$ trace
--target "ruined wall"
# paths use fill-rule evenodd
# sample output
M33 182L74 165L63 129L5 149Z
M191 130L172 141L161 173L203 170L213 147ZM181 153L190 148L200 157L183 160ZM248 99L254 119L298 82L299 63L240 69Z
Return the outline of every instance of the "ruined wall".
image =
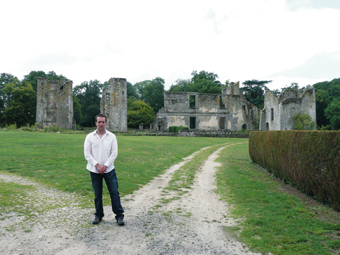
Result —
M187 112L189 108L189 95L188 93L172 92L164 92L164 110L165 108L167 112L179 112L179 111L183 112ZM199 94L197 93L189 93L193 95Z
M72 87L73 81L65 79L59 80L50 80L41 78L37 78L37 102L36 117L36 121L46 127L54 125L55 126L67 129L75 129L75 124L73 116L73 96Z
M203 116L198 116L197 122L198 120L197 126L199 126L195 129L204 130L218 130L219 128L219 116L215 115L201 115Z
M264 109L261 111L260 116L260 123L259 130L281 130L281 121L280 114L281 110L280 109L279 100L272 91L266 90L265 94L264 105Z
M312 121L316 122L316 114L315 93L314 88L306 90L303 94L298 90L294 89L284 90L278 99L271 91L266 91L265 95L265 99L264 108L261 112L260 119L260 130L294 130L294 116L299 113L307 114L311 117Z
M257 118L258 112L257 107L252 105L244 98L243 94L239 89L239 83L232 83L227 89L223 89L221 94L202 94L195 92L164 92L164 106L158 113L156 118L154 127L159 130L169 130L169 126L185 126L191 129L208 130L212 130L229 129L235 131L244 129L253 130L257 122Z
M241 129L250 130L254 130L258 122L258 108L246 100L244 96L242 91L240 91L239 86L239 82L235 83L231 82L227 89L222 89L222 102L225 106L230 116L227 120L227 128L231 130L243 130Z
M315 130L316 128L317 123L316 114L316 104L315 91L314 86L313 88L305 90L301 97L302 99L301 105L303 109L304 113L309 114L309 116L311 116L312 121L316 122L315 123Z
M219 108L220 108L219 98L220 94L198 94L197 97L197 108L198 112L203 113L217 113Z
M102 97L100 104L101 112L107 116L107 129L111 131L120 132L127 132L127 82L125 78L111 78L108 87L103 90Z

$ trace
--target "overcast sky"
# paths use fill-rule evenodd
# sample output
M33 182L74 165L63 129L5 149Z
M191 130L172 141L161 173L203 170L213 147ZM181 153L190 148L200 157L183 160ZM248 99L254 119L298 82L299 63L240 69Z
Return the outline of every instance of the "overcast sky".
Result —
M192 70L203 70L217 74L223 84L227 79L234 82L254 79L261 80L273 80L270 89L282 88L294 82L298 83L300 87L322 81L329 81L335 78L340 78L340 0L202 0L170 0L106 1L44 0L40 1L32 0L0 0L0 33L0 73L10 73L21 79L32 71L54 71L73 81L73 87L83 82L96 79L102 82L107 81L112 77L125 78L133 84L140 81L162 77L165 81L166 90L178 79L190 79Z

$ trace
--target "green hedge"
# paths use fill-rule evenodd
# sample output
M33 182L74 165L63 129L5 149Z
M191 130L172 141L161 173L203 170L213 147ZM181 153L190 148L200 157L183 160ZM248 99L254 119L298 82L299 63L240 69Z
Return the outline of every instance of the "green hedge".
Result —
M180 126L170 126L169 128L169 132L179 133L177 132L180 130L189 130L188 127Z
M279 178L283 179L299 189L308 195L313 196L318 200L333 207L335 210L340 211L340 131L256 131L250 133L249 140L249 154L253 162L262 166Z

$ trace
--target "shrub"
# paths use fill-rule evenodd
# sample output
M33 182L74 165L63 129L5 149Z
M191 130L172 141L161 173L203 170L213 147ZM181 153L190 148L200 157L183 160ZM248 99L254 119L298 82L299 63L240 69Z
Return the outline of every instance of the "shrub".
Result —
M8 125L6 123L5 130L9 130L14 131L12 130L17 130L17 126L16 123Z
M169 132L178 133L179 130L189 130L189 128L188 127L180 126L172 126L170 127L169 128Z
M52 132L56 133L57 132L61 132L62 130L62 128L52 125L53 126L45 127L44 130L46 132Z
M310 116L311 115L300 113L299 113L294 116L293 115L294 121L294 130L314 130L315 126L316 126L314 120L313 122Z
M278 177L285 180L307 194L313 196L318 200L324 203L331 205L335 210L340 211L340 132L334 131L256 131L250 133L249 140L249 153L252 161L264 167Z

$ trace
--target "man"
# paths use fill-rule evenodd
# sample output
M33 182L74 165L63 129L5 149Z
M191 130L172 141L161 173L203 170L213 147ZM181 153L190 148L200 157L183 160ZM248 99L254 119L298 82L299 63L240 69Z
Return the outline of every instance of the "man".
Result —
M114 162L118 154L117 140L114 134L106 130L107 118L104 114L98 114L95 118L95 124L98 128L86 136L84 147L84 152L85 158L88 162L86 168L90 171L92 183L95 195L95 200L94 198L96 212L95 213L95 219L91 222L94 224L98 224L104 216L102 196L103 183L103 179L105 179L111 198L112 210L115 213L117 222L119 226L125 225L124 220L124 211L122 207L118 190L118 184L114 164Z

